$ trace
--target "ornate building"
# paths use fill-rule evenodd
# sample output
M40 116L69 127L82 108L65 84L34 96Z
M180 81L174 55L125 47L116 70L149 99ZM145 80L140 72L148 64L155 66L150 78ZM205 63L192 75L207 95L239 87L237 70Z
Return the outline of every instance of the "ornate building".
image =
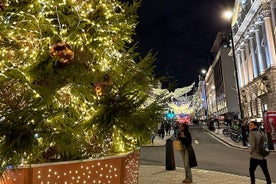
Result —
M272 110L276 110L276 59L275 48L276 4L276 0L236 0L235 3L234 12L231 25L233 33L234 47L239 84L241 103L244 117L253 118L262 118L264 111Z

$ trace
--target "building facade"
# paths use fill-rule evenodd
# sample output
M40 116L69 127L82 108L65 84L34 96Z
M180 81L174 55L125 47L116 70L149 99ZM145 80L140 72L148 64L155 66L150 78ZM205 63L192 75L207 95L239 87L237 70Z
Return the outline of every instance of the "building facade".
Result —
M231 25L233 34L235 57L239 82L240 96L241 99L242 113L244 117L253 118L262 118L265 111L269 111L276 110L276 56L275 52L276 16L276 0L236 0Z
M221 116L227 116L233 118L240 113L237 92L237 88L235 76L235 69L234 65L233 58L229 53L231 49L230 40L230 31L218 32L211 51L214 55L214 59L212 64L209 68L205 78L206 88L206 92L208 108L208 117Z

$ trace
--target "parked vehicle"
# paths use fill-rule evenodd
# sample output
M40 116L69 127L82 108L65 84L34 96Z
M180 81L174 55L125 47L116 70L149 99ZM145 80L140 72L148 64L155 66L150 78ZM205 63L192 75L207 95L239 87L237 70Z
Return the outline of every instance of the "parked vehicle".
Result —
M230 136L232 131L232 129L228 127L223 129L223 134L226 136Z
M235 129L237 130L232 129L230 136L230 137L233 141L237 143L241 141L242 139L242 133L241 129Z

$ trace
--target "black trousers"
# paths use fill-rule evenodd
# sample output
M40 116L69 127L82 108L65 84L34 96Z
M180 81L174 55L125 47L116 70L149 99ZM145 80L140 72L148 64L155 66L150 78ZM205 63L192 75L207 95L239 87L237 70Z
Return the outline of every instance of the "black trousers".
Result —
M251 184L255 184L255 171L258 165L260 166L263 172L263 173L265 176L267 184L271 184L271 180L270 175L268 170L267 161L266 159L260 160L252 158L250 158L250 164L249 171L251 180Z

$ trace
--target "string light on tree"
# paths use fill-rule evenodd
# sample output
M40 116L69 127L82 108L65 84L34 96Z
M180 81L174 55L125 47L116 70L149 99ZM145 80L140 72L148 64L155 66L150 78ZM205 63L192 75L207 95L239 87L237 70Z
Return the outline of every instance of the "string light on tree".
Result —
M124 3L118 0L99 1L95 0L65 0L61 1L51 0L43 0L21 1L8 0L0 4L0 100L1 127L7 127L0 129L0 158L1 169L5 169L7 165L18 165L18 157L30 164L54 159L54 161L83 159L130 151L135 149L139 143L146 143L151 132L158 123L167 98L157 95L150 96L152 89L157 83L152 72L153 68L154 55L150 52L145 57L141 57L135 50L136 46L132 41L138 21L137 12L140 2L135 0L131 3ZM147 127L142 129L136 127ZM5 151L8 146L9 150Z

